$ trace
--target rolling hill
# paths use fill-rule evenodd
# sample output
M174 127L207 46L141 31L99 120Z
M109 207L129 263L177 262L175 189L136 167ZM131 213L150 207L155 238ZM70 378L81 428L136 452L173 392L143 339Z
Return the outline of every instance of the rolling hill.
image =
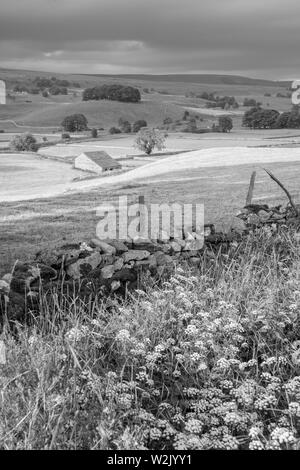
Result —
M15 130L13 124L5 123L4 120L11 120L22 126L43 127L59 127L65 116L76 113L82 113L86 115L90 126L109 128L116 125L120 117L133 122L138 119L145 119L149 125L161 125L165 117L170 117L173 121L181 118L185 109L192 110L204 119L210 118L205 111L206 101L199 98L202 92L212 92L220 96L228 95L235 96L241 106L245 97L250 97L262 102L263 106L285 111L291 107L290 99L277 97L278 92L288 87L289 82L283 82L229 75L214 75L210 74L184 75L110 75L64 74L25 70L0 69L0 78L6 81L7 89L10 94L16 84L30 85L37 76L51 78L54 74L57 78L69 80L71 83L78 82L82 90L70 88L68 96L51 96L45 99L40 95L13 96L7 100L7 105L0 107L0 124L2 129L9 130ZM142 102L138 104L107 101L90 102L82 102L81 93L84 88L104 84L117 83L132 85L139 88L142 94Z
M91 86L98 83L113 82L137 83L141 80L140 87L145 83L150 84L152 83L156 85L170 83L170 84L179 83L187 85L195 85L199 84L216 85L252 86L273 87L286 87L290 86L291 81L280 81L257 78L252 78L234 75L214 74L174 74L168 75L122 74L118 75L96 74L72 74L25 70L7 69L0 67L0 79L6 80L9 86L13 85L21 80L26 81L31 80L37 76L49 78L54 75L61 79L67 79L71 81L76 81L80 83L82 87Z
M291 83L288 81L276 81L263 79L251 78L241 76L231 75L207 74L182 74L160 75L137 75L123 74L121 75L114 75L113 78L125 79L140 80L166 82L198 83L214 84L221 85L237 85L270 86L288 87ZM102 74L98 74L93 76L104 78L110 78L111 76Z
M151 102L143 102L138 104L132 103L122 103L104 100L99 101L60 103L53 102L41 104L30 103L21 105L8 105L2 113L0 110L0 119L12 119L23 125L34 126L59 126L66 115L81 113L87 117L89 126L105 127L116 126L120 117L133 122L139 119L145 119L149 125L156 125L162 122L165 117L170 117L177 120L183 116L183 107L179 105L175 105L171 103L161 103L157 101Z

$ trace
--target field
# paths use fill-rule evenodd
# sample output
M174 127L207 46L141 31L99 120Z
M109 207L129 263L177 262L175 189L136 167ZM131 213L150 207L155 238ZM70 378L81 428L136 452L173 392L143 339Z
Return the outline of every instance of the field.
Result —
M206 222L215 222L219 228L227 228L234 220L233 215L244 205L251 172L255 169L258 173L255 189L254 202L273 203L279 203L286 202L286 197L277 185L271 181L259 164L246 165L209 168L186 171L176 178L173 174L167 175L160 181L155 182L124 185L110 189L97 189L58 197L6 203L0 203L0 220L1 224L0 243L1 273L3 274L9 270L16 259L30 259L39 247L54 247L68 242L89 240L95 235L98 219L96 213L97 207L103 203L117 202L120 195L127 195L129 202L137 202L139 195L144 195L146 203L178 202L182 203L195 202L204 204ZM267 168L274 172L288 188L296 200L300 199L299 181L300 163L294 162L268 164Z
M214 92L221 96L234 95L240 104L245 97L255 98L267 106L283 111L292 107L289 98L276 98L278 92L286 92L288 84L265 81L253 81L238 77L210 77L210 83L203 82L209 78L194 77L195 83L188 77L181 77L181 81L159 77L112 77L80 75L63 75L59 77L80 82L81 89L70 90L70 95L46 98L39 95L17 96L0 109L0 128L6 129L6 133L0 135L0 146L5 148L14 134L27 130L33 132L40 142L45 135L50 142L59 138L59 123L67 113L82 112L87 115L90 126L105 127L94 141L74 142L46 147L40 150L41 156L0 154L1 186L0 194L1 246L1 273L11 268L15 258L29 258L38 246L55 245L66 239L83 240L95 234L96 220L95 209L101 202L113 200L121 194L128 194L134 201L142 193L148 202L177 201L196 201L205 203L206 220L223 226L243 204L251 171L255 168L259 173L255 196L256 200L283 200L283 194L267 177L261 167L266 165L280 176L295 196L299 196L298 182L299 178L298 146L300 142L300 132L296 130L275 130L253 131L241 128L241 115L246 108L240 107L234 117L234 128L230 134L191 134L168 131L165 152L145 158L134 146L134 136L123 135L111 137L107 133L108 126L115 125L121 116L131 121L143 117L152 125L159 125L167 115L174 120L181 118L185 109L193 108L204 121L199 121L204 127L216 120L219 110L207 110L203 99L187 97L189 93ZM126 174L92 179L86 178L87 174L73 169L71 162L83 150L105 150L114 158L121 159ZM125 83L139 87L142 93L142 103L132 104L112 102L81 102L82 88L108 82ZM16 83L28 83L39 73L35 72L1 71L1 77L6 79L10 91ZM198 154L177 152L203 150ZM257 147L257 152L249 152L248 147ZM82 181L72 181L79 177ZM141 179L135 181L137 174ZM266 92L273 96L266 97Z
M46 197L56 191L64 191L68 190L69 185L73 178L84 176L86 173L73 169L71 165L61 162L56 162L52 160L40 158L35 155L9 154L0 154L0 200L21 200L25 197L34 199L42 194Z
M21 155L0 153L0 167L2 175L2 182L6 181L9 173L10 182L1 185L0 196L0 201L13 201L55 196L69 192L84 191L97 187L130 183L138 179L142 179L148 182L161 176L164 180L172 168L172 178L180 181L184 172L192 168L212 167L226 165L235 165L244 164L248 162L265 164L269 162L288 161L298 161L300 153L298 146L300 142L300 134L296 130L250 131L234 131L229 134L205 134L169 133L166 142L166 148L158 154L154 154L149 157L141 155L140 151L134 147L134 136L118 136L113 138L102 134L98 139L76 142L76 140L66 144L62 143L39 149L39 155ZM91 179L89 174L73 169L72 164L75 157L84 151L103 150L113 157L119 159L123 168L123 174L111 175ZM49 140L58 138L50 135ZM22 167L19 172L16 166ZM3 134L3 138L10 134ZM3 141L3 145L8 143ZM27 166L28 170L23 169Z
M216 147L231 147L266 146L286 144L294 145L300 142L300 132L296 129L269 130L251 131L243 129L236 130L234 129L228 134L211 133L209 134L200 134L173 132L169 132L165 142L165 152L202 149ZM40 150L40 154L46 156L51 156L63 158L68 157L73 157L79 155L83 149L88 150L93 150L97 149L106 151L114 158L126 157L128 155L139 155L140 151L135 148L135 136L123 135L111 137L104 134L97 139L78 143L59 144L53 147L47 147Z

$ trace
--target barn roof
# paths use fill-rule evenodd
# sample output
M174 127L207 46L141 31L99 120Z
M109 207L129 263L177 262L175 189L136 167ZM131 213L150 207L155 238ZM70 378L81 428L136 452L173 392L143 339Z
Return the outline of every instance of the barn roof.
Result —
M103 169L121 168L121 166L119 162L112 158L104 151L90 151L82 153L85 155L95 163L101 167Z

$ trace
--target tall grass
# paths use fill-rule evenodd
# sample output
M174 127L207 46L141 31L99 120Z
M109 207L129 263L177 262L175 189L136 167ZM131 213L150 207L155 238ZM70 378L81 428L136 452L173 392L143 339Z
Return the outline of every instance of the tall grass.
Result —
M75 296L68 298L59 292L41 295L40 316L33 319L30 326L17 326L17 333L6 326L2 334L7 350L7 363L0 367L0 448L7 449L300 449L300 324L299 243L292 233L273 233L263 230L250 237L238 246L232 245L229 252L205 252L201 267L196 270L184 265L179 266L168 280L156 285L145 278L144 288L122 300L97 298L85 303Z

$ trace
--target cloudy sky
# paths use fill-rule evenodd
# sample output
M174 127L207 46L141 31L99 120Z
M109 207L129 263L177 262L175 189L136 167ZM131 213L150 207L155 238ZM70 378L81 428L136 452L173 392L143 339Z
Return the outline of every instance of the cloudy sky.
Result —
M300 48L298 49L300 34L300 0L84 0L0 0L0 67L23 68L59 72L100 73L212 73L242 74L255 77L278 78L300 78Z

